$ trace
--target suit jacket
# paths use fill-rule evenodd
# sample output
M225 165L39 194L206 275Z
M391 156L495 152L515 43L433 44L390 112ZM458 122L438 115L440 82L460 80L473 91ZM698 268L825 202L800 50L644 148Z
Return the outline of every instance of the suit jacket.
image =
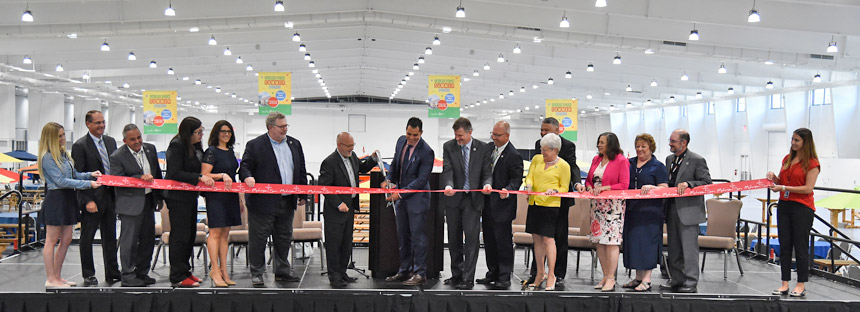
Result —
M253 177L257 183L283 184L277 165L278 163L268 134L264 133L248 142L243 155L239 170L240 183L249 177ZM296 139L288 135L285 139L290 148L293 161L293 185L307 185L307 175L304 155L301 143ZM281 194L246 194L247 202L247 207L251 210L262 212L272 212L280 207Z
M167 170L167 175L165 178L194 185L198 185L201 171L201 162L196 155L189 155L186 147L178 137L171 140L166 152ZM163 192L165 198L175 200L192 201L196 202L199 192L195 191L187 191L167 190Z
M440 187L445 187L450 186L454 189L463 189L466 180L464 167L465 161L461 148L456 140L452 139L443 144L443 169L440 183ZM469 165L470 170L468 178L470 189L481 189L485 185L492 185L492 178L490 154L492 150L487 148L487 144L479 140L472 138ZM456 207L461 201L463 196L470 196L472 201L472 206L480 212L484 207L484 194L477 192L463 193L465 192L457 192L452 196L442 196L443 200L448 207Z
M139 188L135 188L115 187L116 199L116 213L126 215L139 215L143 212L152 212L157 204L162 201L162 190L152 189L153 201L153 207L144 207L145 201L145 189ZM112 175L139 178L144 174L143 170L140 166L132 153L131 149L127 145L123 145L110 156ZM147 143L143 143L142 147L146 159L149 163L151 174L155 179L162 179L163 177L158 162L156 149L154 145Z
M576 162L576 154L575 152L576 148L575 143L565 138L560 137L562 144L558 156L567 162L570 167L571 176L571 186L569 189L573 190L572 186L582 181L581 176L581 172ZM540 154L540 139L535 142L535 150Z
M630 180L630 161L622 155L619 154L612 160L608 162L602 176L601 186L610 186L612 190L626 190L629 188ZM603 156L598 154L594 157L588 174L586 180L586 185L589 186L594 187L593 181L594 173L602 161Z
M498 190L504 189L509 190L518 190L522 184L524 168L522 157L510 141L501 153L496 163L492 168L492 188ZM488 197L489 206L485 208L493 210L492 216L495 222L511 222L516 218L517 200L516 194L509 195L506 199L501 199L499 193L493 192ZM492 152L495 147L493 142L489 142L488 147L491 155L489 160L492 166Z
M346 167L339 152L336 150L323 160L320 169L320 174L318 184L322 186L334 186L349 187L351 186ZM325 220L330 221L347 221L352 222L350 212L343 212L339 211L338 207L341 203L345 203L351 210L359 211L359 196L352 197L352 194L324 194L324 211ZM354 179L357 187L359 182L359 173L364 173L369 171L375 167L377 163L370 156L363 160L359 160L355 153L352 153L349 159L351 163L353 172Z
M87 132L83 137L79 138L72 146L72 157L76 171L81 172L88 172L99 171L104 174L107 171L102 164L98 149L95 142ZM85 209L86 204L94 200L100 211L103 211L103 200L110 200L104 197L113 192L107 187L99 187L101 188L81 190L77 192L77 200L81 209ZM115 139L103 134L102 138L104 142L108 156L112 154L117 148Z
M429 179L432 171L435 158L434 152L424 140L420 139L412 152L411 157L405 158L401 164L401 155L406 144L406 137L405 135L398 138L396 145L394 157L386 178L390 182L396 184L399 189L430 190ZM406 202L411 213L422 213L429 209L430 197L430 193L400 193L401 200Z
M712 182L706 160L701 156L693 152L688 149L685 156L680 165L676 178L676 183L687 182L690 188L697 187L703 185L712 184ZM706 221L705 211L704 196L691 196L689 197L682 197L668 200L674 200L675 205L679 218L684 225L696 225ZM672 154L666 158L667 170L671 172L676 155Z

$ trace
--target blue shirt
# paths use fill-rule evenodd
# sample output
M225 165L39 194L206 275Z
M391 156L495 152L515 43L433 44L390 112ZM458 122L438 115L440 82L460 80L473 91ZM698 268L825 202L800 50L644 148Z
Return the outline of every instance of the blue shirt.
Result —
M42 156L41 161L43 177L46 182L48 190L63 189L87 189L91 188L91 184L88 180L92 179L91 173L80 173L75 170L67 156L63 154L60 158L60 166L55 162L50 152Z
M276 159L282 182L282 184L293 184L293 180L294 164L290 146L289 145L286 138L280 142L276 141L269 136Z

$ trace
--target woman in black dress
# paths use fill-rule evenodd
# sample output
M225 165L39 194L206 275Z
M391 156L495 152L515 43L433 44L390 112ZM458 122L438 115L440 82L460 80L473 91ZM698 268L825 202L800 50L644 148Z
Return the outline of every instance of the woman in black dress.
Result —
M658 264L659 256L662 252L662 226L664 222L662 199L646 199L634 200L627 200L627 209L623 232L623 261L626 268L636 270L636 276L634 280L622 286L638 292L649 291L651 287L651 272ZM668 187L668 172L665 166L653 156L657 144L650 134L641 134L635 138L635 148L637 156L629 159L630 165L630 189L641 189L644 195L651 189Z
M216 287L225 287L237 284L230 279L225 267L228 248L228 236L230 227L241 225L241 212L244 208L243 194L220 192L208 192L203 194L206 199L207 218L209 227L209 235L207 241L208 251L212 260L210 274L212 281ZM215 180L220 180L224 182L224 189L230 190L238 169L238 161L234 153L233 146L235 142L234 130L231 124L225 120L221 120L216 123L211 131L208 141L209 147L204 154L201 169L201 173Z
M175 287L198 287L201 280L191 273L190 258L193 253L193 245L196 235L196 222L199 192L195 191L184 191L170 190L164 192L171 226L169 243L170 251L170 282ZM201 181L207 186L214 186L214 181L210 177L201 174L201 161L203 154L201 142L204 130L201 121L194 117L186 117L180 123L177 135L172 139L166 152L167 160L167 179L196 185Z

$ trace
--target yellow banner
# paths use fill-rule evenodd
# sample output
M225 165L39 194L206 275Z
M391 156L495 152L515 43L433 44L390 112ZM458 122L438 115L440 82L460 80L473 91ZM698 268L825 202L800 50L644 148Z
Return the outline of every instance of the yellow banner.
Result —
M258 76L258 114L265 115L272 111L278 111L286 115L291 115L291 73L287 72L260 72Z
M429 75L428 80L428 118L456 118L460 117L460 85L461 77L457 75L446 76L440 75Z
M176 134L178 129L177 124L178 117L177 112L177 91L143 91L143 104L144 110L143 114L144 122L144 134Z
M546 113L546 117L553 117L559 121L559 130L560 136L572 141L577 141L578 120L578 116L577 112L578 108L578 101L569 99L548 99L545 101Z

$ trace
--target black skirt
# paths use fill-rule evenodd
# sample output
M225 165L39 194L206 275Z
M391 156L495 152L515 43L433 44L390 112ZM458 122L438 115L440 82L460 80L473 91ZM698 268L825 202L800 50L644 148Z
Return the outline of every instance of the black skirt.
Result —
M45 198L42 203L42 211L44 218L45 225L58 226L76 225L79 222L80 212L77 206L76 192L72 189L55 189L46 191Z
M536 205L530 205L527 212L526 229L527 233L535 234L547 237L554 237L555 235L559 209L558 207L548 207Z

